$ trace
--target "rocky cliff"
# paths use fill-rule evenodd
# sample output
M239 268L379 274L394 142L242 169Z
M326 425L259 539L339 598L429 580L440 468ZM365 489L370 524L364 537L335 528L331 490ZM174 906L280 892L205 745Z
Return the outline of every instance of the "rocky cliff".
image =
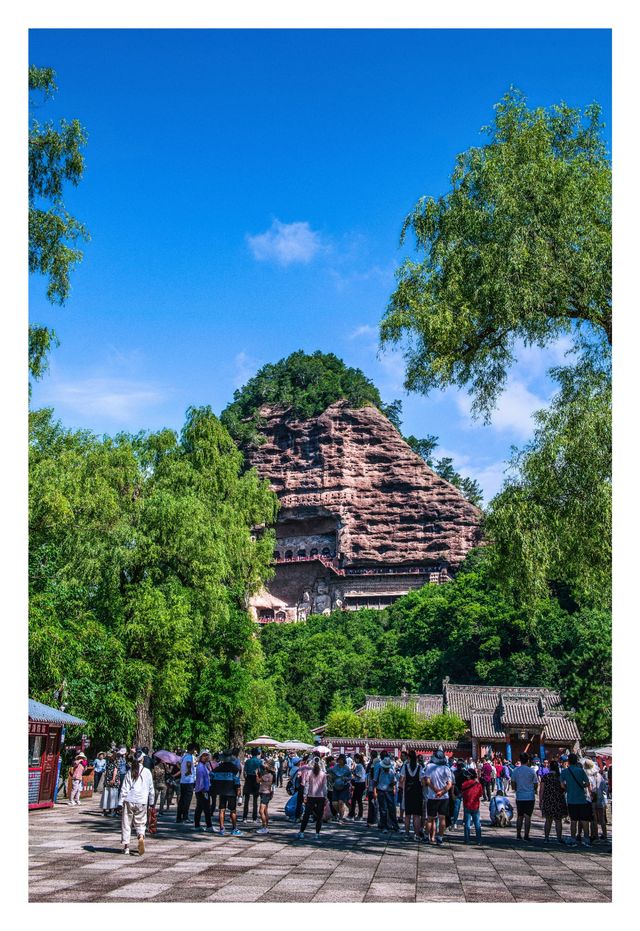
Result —
M467 501L457 488L439 477L404 441L394 426L374 406L351 410L344 401L330 405L320 416L304 421L290 420L282 410L265 408L262 412L266 424L260 430L266 437L265 444L247 450L247 459L268 480L281 501L279 527L294 526L300 520L308 527L334 519L337 538L336 549L345 566L444 564L456 568L472 546L480 542L480 511Z

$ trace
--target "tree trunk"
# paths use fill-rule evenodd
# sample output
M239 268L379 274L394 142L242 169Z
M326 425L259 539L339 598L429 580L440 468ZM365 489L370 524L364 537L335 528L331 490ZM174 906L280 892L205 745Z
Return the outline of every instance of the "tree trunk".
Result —
M134 744L137 748L146 747L153 750L153 715L151 709L151 696L150 689L136 708L136 715L137 719L136 728L134 739Z
M231 748L237 748L242 750L244 746L244 733L243 726L237 723L232 720L229 726L229 744Z

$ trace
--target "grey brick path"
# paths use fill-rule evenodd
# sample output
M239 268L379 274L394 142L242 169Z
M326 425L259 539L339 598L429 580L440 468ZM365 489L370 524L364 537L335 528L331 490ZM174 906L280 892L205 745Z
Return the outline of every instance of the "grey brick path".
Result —
M287 796L279 789L274 801L270 835L256 835L254 825L241 837L195 834L192 826L180 827L175 824L175 810L161 818L158 834L147 839L146 855L125 857L120 853L119 821L102 817L97 798L84 802L79 809L62 804L51 810L30 812L29 901L112 902L134 901L327 902L525 902L605 902L611 900L611 847L602 843L589 850L544 843L540 818L535 816L529 843L516 842L515 831L487 828L487 810L483 802L483 846L464 846L461 831L448 833L445 847L436 848L408 840L402 834L382 836L362 824L325 826L319 846L309 832L305 841L294 840L297 828L285 821L281 812Z

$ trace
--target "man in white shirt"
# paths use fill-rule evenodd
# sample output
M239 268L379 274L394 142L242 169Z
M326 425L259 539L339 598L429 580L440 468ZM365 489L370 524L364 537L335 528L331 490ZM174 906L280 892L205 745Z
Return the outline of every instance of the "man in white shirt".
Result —
M128 855L132 826L136 833L138 840L138 852L141 856L145 852L144 840L147 818L147 807L154 804L155 794L151 771L144 766L144 754L139 752L133 760L131 766L124 778L120 798L122 809L121 834L124 854Z
M524 822L524 839L528 840L530 831L531 817L534 808L538 779L536 772L529 764L529 757L527 753L521 753L520 758L521 765L514 768L511 777L511 781L515 788L516 794L517 822L517 838L522 840L522 828Z
M439 847L444 843L444 836L446 829L446 819L449 809L449 791L453 784L452 773L445 754L442 748L438 748L425 768L423 775L423 783L427 789L427 808L428 842L435 841ZM436 819L438 823L438 832L436 835Z

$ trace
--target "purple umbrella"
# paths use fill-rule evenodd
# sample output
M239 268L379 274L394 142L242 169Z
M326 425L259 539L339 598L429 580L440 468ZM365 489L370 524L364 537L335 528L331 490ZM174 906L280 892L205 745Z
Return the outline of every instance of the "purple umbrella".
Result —
M176 765L181 763L181 758L176 754L170 751L166 750L158 750L160 751L155 751L153 755L162 762L164 763Z

